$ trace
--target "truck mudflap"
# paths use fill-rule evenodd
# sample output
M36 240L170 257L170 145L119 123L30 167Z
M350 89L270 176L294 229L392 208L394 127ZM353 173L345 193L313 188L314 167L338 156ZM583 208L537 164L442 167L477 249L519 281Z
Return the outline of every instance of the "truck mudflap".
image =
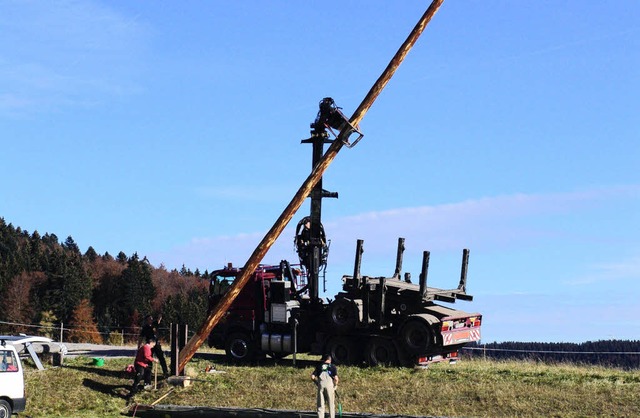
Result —
M481 337L481 329L482 315L478 314L470 314L472 315L442 317L441 333L443 340L443 346L447 346L466 343L470 342L479 341Z

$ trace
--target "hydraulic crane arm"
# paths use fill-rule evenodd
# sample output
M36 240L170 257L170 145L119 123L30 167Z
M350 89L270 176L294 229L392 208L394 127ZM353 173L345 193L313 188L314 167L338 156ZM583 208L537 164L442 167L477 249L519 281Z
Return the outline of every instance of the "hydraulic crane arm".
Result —
M286 208L256 248L246 263L241 272L225 295L211 312L199 329L180 352L178 368L181 372L234 301L270 248L280 235L288 223L316 185L328 167L335 158L343 145L355 145L349 143L349 137L354 129L343 129L318 162ZM349 123L351 127L357 127L380 93L384 88L419 37L444 0L433 0L430 5L380 76L376 81L350 119Z

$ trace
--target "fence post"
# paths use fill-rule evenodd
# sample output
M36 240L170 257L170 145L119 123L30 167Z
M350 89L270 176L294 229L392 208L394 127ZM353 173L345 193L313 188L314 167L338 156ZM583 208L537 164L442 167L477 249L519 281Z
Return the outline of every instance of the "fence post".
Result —
M179 352L178 335L179 331L178 324L170 323L171 341L171 357L170 372L172 376L179 376Z
M63 322L61 322L60 327L61 328L60 331L60 341L62 344L63 340L63 333L64 329Z

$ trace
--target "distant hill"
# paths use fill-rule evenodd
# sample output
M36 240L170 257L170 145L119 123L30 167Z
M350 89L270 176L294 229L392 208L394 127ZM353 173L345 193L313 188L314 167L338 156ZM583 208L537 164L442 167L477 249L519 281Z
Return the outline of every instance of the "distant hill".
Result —
M579 364L599 365L609 367L616 367L626 369L640 369L640 340L602 340L593 342L573 343L548 343L526 342L509 342L481 344L469 344L464 350L464 355L472 357L482 357L494 359L510 359L537 360L547 362L559 362Z

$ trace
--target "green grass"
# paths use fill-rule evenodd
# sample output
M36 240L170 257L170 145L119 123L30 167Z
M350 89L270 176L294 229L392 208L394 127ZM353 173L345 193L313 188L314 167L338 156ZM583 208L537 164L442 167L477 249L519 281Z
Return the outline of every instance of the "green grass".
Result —
M341 383L339 388L344 411L389 414L480 417L589 417L610 416L631 417L640 416L640 371L626 371L596 367L539 364L532 362L466 360L454 365L436 364L425 370L378 368L339 367ZM283 360L280 365L257 367L244 367L216 364L202 359L191 361L187 371L192 377L200 380L185 388L178 388L160 403L162 404L281 409L311 411L315 409L315 388L309 378L313 365L303 357L297 368L292 367L290 358ZM89 358L65 359L65 366L41 371L29 368L26 373L28 402L25 414L35 417L117 417L125 407L124 397L131 381L125 378L122 371L131 359L107 359L103 367L94 367ZM136 402L150 404L167 392L167 387L158 390L141 392L136 398ZM203 371L208 364L225 373L208 374Z

